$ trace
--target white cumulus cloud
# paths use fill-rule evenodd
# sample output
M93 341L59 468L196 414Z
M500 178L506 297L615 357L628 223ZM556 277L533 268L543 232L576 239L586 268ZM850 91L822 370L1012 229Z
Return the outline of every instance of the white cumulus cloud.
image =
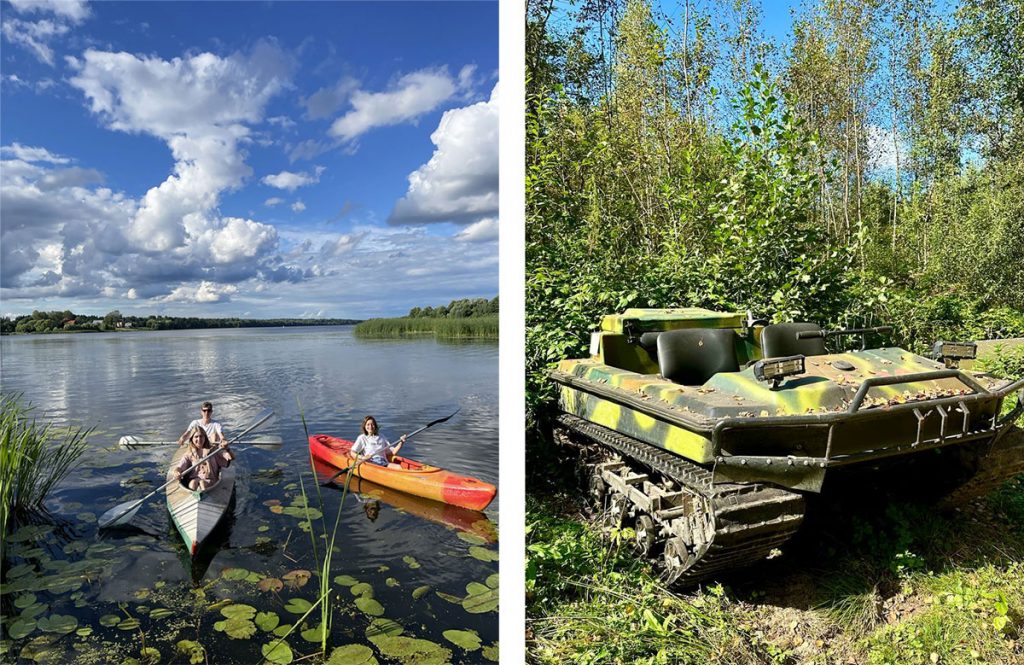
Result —
M284 202L284 199L277 197L272 197L267 199L263 204L268 207L273 207L278 205Z
M495 85L489 100L446 112L430 138L436 147L431 159L409 176L409 186L405 196L396 202L388 221L393 225L437 222L474 223L496 216L498 209L498 85Z
M50 153L46 148L25 146L16 142L10 145L0 148L0 154L12 156L17 159L27 162L45 162L55 164L66 164L70 162L68 158Z
M460 231L455 236L456 239L464 242L486 242L497 240L499 236L498 218L484 218L477 222L471 224Z
M183 285L177 288L170 294L160 299L164 302L213 303L230 300L230 296L238 292L238 288L233 285L219 285L203 280L198 286Z
M13 9L17 14L52 13L54 18L45 18L35 21L29 21L16 18L8 18L3 21L2 34L9 42L23 46L32 52L41 61L53 67L55 60L54 52L50 45L52 40L70 32L72 25L79 23L89 16L89 8L84 0L10 0Z
M291 205L291 209L295 212L301 212L306 210L306 205L300 200L298 200Z
M325 168L321 166L317 166L312 174L304 172L294 173L296 172L285 171L275 174L264 176L261 181L262 183L275 188L286 190L291 192L300 187L311 185L319 182L320 177Z

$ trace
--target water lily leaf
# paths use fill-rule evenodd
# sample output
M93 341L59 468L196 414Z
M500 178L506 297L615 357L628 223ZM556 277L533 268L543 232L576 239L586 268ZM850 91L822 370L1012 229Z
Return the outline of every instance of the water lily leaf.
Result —
M493 662L499 662L499 649L498 642L496 642L492 645L483 647L481 652L484 658Z
M387 587L394 587L399 585L399 584L398 580L392 577L388 577L385 582Z
M403 561L412 569L417 569L421 567L420 563L413 557L407 555L403 557Z
M377 571L380 572L386 572L390 570L390 567L382 564L378 566Z
M16 543L17 542L24 542L32 540L37 540L41 537L49 533L53 530L53 526L43 525L28 525L20 528L8 537L8 542Z
M200 643L190 640L180 640L175 644L179 652L189 656L189 661L190 665L199 665L205 662L205 649Z
M408 665L439 665L449 662L452 656L452 651L428 640L398 636L379 636L371 640L385 657L391 658Z
M87 523L91 523L96 521L97 519L95 514L91 512L81 512L76 514L76 519L83 522Z
M280 625L271 632L278 637L283 637L287 635L292 628L292 624L284 624Z
M20 618L15 620L8 625L8 633L11 638L16 640L24 638L33 632L37 626L36 620L32 618Z
M261 650L264 658L278 665L289 665L293 660L294 656L288 643L282 640L276 640L272 642L264 645L263 644Z
M235 617L228 619L224 623L223 630L228 636L234 639L247 639L256 633L256 626L249 618Z
M78 619L72 616L55 614L37 620L37 627L46 632L54 632L60 634L67 634L74 631L78 626Z
M149 613L150 609L146 606L138 606L136 609L137 612L141 614L146 615Z
M384 612L383 606L376 600L369 596L361 596L355 599L356 606L363 612L372 616L381 616Z
M88 547L85 553L85 556L91 558L99 558L105 556L116 549L115 546L108 543L94 543Z
M457 533L457 537L462 540L472 545L483 545L487 543L487 540L475 534L461 531Z
M284 509L282 506L278 505L273 505L269 507L270 511L275 514L279 514L283 513Z
M147 598L150 594L150 589L140 589L135 592L134 595L136 598L142 600Z
M257 611L254 607L244 604L233 604L221 609L220 612L223 616L229 619L237 618L248 619L255 617Z
M499 588L499 573L495 573L487 577L485 581L486 586L495 589Z
M7 572L7 579L14 579L32 572L35 572L36 568L34 564L28 563L24 563L11 567Z
M416 588L412 593L412 597L415 599L419 599L429 592L432 587L429 585L424 585Z
M276 592L281 590L284 586L283 582L280 579L268 577L261 580L256 584L261 591L272 591Z
M226 626L227 620L221 620L214 623L213 626L214 630L221 632L223 632Z
M449 641L467 651L474 651L480 648L482 643L480 637L475 631L453 630L445 630L442 635Z
M308 582L311 576L311 572L307 570L300 570L291 571L281 576L281 578L284 584L294 589L300 588Z
M70 555L76 553L83 552L89 547L89 543L80 540L78 541L73 541L69 543L62 548L65 553Z
M368 640L381 635L394 636L402 634L404 630L403 626L394 620L384 618L373 619L364 632Z
M167 608L160 607L153 609L149 614L150 619L158 619L167 617L173 615L174 612Z
M376 658L372 649L366 645L358 644L349 644L334 649L325 665L379 665L379 661Z
M301 598L291 598L285 606L285 610L291 613L301 615L308 611L313 606L310 602Z
M334 578L334 582L342 586L350 587L358 583L357 579L351 576L347 575L340 575Z
M36 594L28 593L18 596L14 601L14 608L23 609L36 603Z
M435 592L437 596L448 602L456 604L461 604L464 598L439 591Z
M250 571L243 568L226 568L221 571L221 576L228 580L236 581L245 579L248 575Z
M245 581L251 583L257 583L263 579L264 577L261 573L251 572L246 576Z
M273 506L280 505L280 500L276 499L271 499L263 502L263 505L268 506Z
M355 596L364 596L373 597L373 589L371 585L364 582L360 582L350 587L350 592Z
M55 643L55 637L51 635L41 635L30 640L21 650L20 655L21 659L33 661L40 664L59 663L63 661L64 651L63 647Z
M260 525L257 529L258 532L265 532L270 530L270 526L263 524L265 525Z
M99 622L102 626L107 627L112 627L117 625L122 620L120 616L112 614L107 614L100 617Z
M496 610L499 602L499 594L497 589L493 589L477 583L471 583L466 587L469 594L462 601L462 605L465 611L474 614L484 613ZM478 591L481 587L484 591Z
M37 602L22 610L20 614L21 618L28 619L33 619L44 613L49 607L49 605L44 603Z
M92 626L87 626L79 628L75 631L77 635L82 637L86 637L92 634L93 630Z
M268 611L260 612L255 616L255 624L262 630L268 632L272 631L280 624L280 618L276 613Z
M118 629L127 631L132 630L138 629L140 625L138 619L132 617L123 620L117 625Z
M494 561L499 561L499 554L497 551L488 549L478 546L473 546L469 548L469 553L472 557L485 562Z
M226 598L211 604L207 607L207 611L211 612L219 610L224 607L233 604L233 600L229 598ZM203 594L201 589L198 590L200 597L205 597L205 594Z
M160 580L155 583L154 587L155 589L159 589L165 586L166 585L166 581L162 580Z
M315 643L321 643L323 636L322 624L309 629L301 631L301 636L307 641Z

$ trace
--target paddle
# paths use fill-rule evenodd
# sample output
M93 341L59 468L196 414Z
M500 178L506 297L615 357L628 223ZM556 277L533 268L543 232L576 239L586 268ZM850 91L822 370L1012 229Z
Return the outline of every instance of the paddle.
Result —
M411 433L405 436L406 440L410 439L417 434L435 425L446 422L459 412L460 408L448 416L435 420L417 429ZM348 471L353 470L364 462L370 458L365 458L346 468L341 470L334 474L325 482L320 485L327 486L340 476Z
M128 521L133 517L144 502L174 482L178 482L178 479L172 479L141 499L119 504L107 511L99 518L98 523L99 528L105 528ZM267 420L273 416L273 409L268 409L259 415L256 421L242 432L233 438L227 445L236 441L261 425ZM184 472L182 476L198 466L208 459L222 450L225 446L219 446L210 453Z
M178 445L178 441L144 440L131 435L125 435L119 439L118 444L121 448L130 449L134 449L139 447L158 446L174 446ZM246 441L249 447L271 448L272 449L281 447L283 443L283 439L278 436L267 436Z

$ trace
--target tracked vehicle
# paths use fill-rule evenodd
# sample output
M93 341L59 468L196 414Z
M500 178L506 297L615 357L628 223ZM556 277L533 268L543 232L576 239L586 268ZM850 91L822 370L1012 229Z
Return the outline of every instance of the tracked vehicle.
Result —
M959 360L973 356L975 345L937 342L932 359L895 347L868 348L868 341L889 332L888 327L827 331L812 323L769 324L736 314L682 307L678 309L633 309L603 318L599 331L592 334L590 358L563 360L551 374L559 393L554 437L578 456L591 494L613 526L627 523L635 529L637 547L644 555L661 558L667 582L684 586L772 556L800 528L807 502L820 493L829 476L852 469L871 470L890 464L914 474L913 460L944 457L942 478L928 479L933 486L943 488L946 502L959 502L981 495L1024 470L1024 435L1014 424L1024 410L1024 378L1004 379L958 368ZM860 350L830 353L850 334L861 337ZM1013 408L1000 416L1007 399L1015 400Z

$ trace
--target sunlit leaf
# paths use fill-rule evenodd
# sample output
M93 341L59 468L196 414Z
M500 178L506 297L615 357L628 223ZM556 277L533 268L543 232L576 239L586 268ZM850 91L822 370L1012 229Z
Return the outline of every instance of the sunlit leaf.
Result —
M469 548L469 553L472 557L485 562L494 561L499 561L499 553L495 550L488 549L478 546L473 546Z
M442 633L445 639L467 651L475 651L481 647L481 640L479 636L475 631L453 630L446 630Z
M190 640L181 640L176 643L177 650L182 653L188 656L190 665L198 665L205 662L205 649L200 643Z
M350 592L355 596L366 596L373 597L373 589L371 585L367 583L361 582L350 587Z
M357 579L351 576L347 575L340 575L335 577L333 581L338 584L342 586L350 587L358 583Z
M385 636L376 637L371 640L384 656L409 665L439 665L451 661L452 651L428 640L398 636Z
M280 640L275 641L262 645L261 652L266 659L277 665L289 665L292 661L294 657L290 647L287 642Z
M301 598L292 598L287 603L284 609L291 613L301 615L308 611L313 606L310 602Z
M472 545L483 545L487 543L487 540L475 534L461 531L456 534L458 538Z
M334 649L325 665L379 665L379 661L376 658L372 649L366 645L358 644L349 644Z
M363 612L372 616L381 616L384 612L383 606L376 600L369 596L361 596L355 599L356 606Z
M319 625L309 629L301 631L301 636L307 641L315 643L321 643L323 636L322 626Z
M19 618L10 623L7 627L9 636L13 639L21 639L32 633L37 628L37 623L35 619Z
M121 622L122 618L118 615L111 614L107 614L100 617L99 622L102 626L107 627L112 627L116 625Z
M158 607L154 609L148 614L151 619L158 619L167 617L173 615L173 611L167 608Z
M399 585L399 583L397 579L392 577L388 577L385 581L386 586L390 587L394 587Z
M415 599L419 599L429 592L432 587L429 585L424 585L416 588L412 593L412 597Z
M495 573L487 577L485 581L486 586L493 589L497 589L499 586L499 573Z
M421 567L420 563L413 557L407 555L403 557L403 561L412 569L417 569Z
M498 642L496 642L492 645L483 647L481 653L484 658L493 662L499 662L499 649Z
M252 606L244 604L233 604L221 609L220 612L223 616L229 619L237 618L248 619L255 617L257 610Z
M397 622L393 620L385 618L378 618L372 620L365 631L365 635L369 639L382 635L394 636L402 634L404 630L403 626Z
M262 579L257 583L257 587L262 591L272 591L276 592L281 590L284 586L283 582L280 579L268 577Z
M77 629L78 625L78 619L72 616L55 614L37 620L37 627L41 630L47 632L54 632L60 634L67 634Z
M303 586L308 582L311 576L311 572L307 570L300 570L291 571L281 576L282 581L289 587L295 589L301 588Z
M221 576L227 580L236 581L243 580L248 576L250 571L243 568L226 568L221 571Z

